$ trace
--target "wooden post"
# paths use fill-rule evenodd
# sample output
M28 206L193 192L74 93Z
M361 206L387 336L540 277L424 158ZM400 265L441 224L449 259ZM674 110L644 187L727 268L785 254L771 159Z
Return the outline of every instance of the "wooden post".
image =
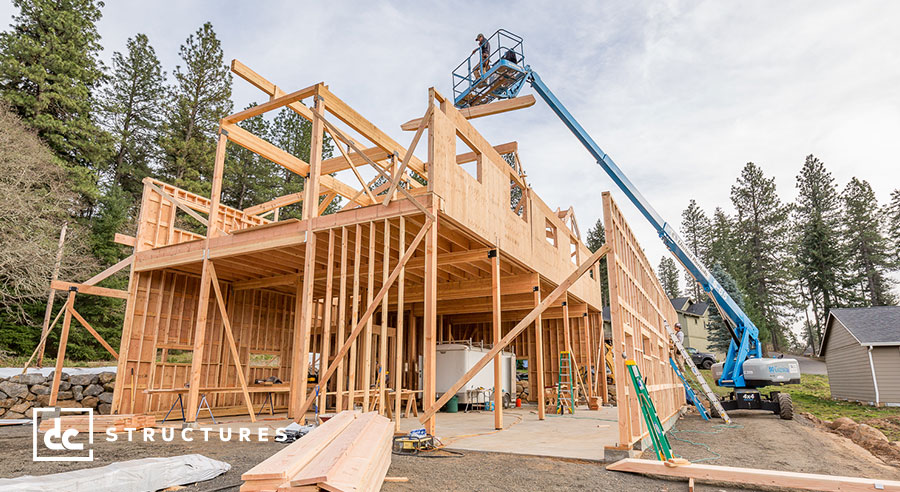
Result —
M583 336L587 343L585 344L587 348L585 355L587 359L586 368L587 382L588 396L591 398L595 396L594 373L590 368L595 367L593 360L593 338L591 325L587 306L585 312L582 316L582 320Z
M207 228L207 248L208 246L208 239L219 235L218 218L218 210L220 204L224 171L224 165L228 140L226 132L220 128L215 157L213 181L212 182L211 202Z
M364 344L363 363L363 388L363 404L364 412L368 412L369 408L372 379L372 349L373 321L370 315L366 324ZM369 222L369 240L368 251L367 296L366 305L371 306L374 294L375 254L375 237L376 231L374 222Z
M606 372L606 356L605 333L602 322L602 312L601 312L599 321L600 325L600 339L599 341L600 345L598 367L598 376L600 383L600 391L603 404L605 405L609 403L608 392L608 386Z
M307 232L307 238L303 273L300 292L298 297L299 305L298 315L300 319L299 329L295 333L293 349L294 360L292 366L293 374L292 379L292 400L295 410L307 398L308 388L308 373L311 335L314 308L313 295L317 239L315 233L310 228ZM301 419L303 415L292 415L296 419Z
M500 272L499 249L494 249L489 255L491 256L492 286L493 337L492 341L493 345L499 344L501 339L501 324L502 320L501 311ZM494 357L493 363L494 379L494 427L499 430L503 428L503 401L502 376L503 370L501 353L498 352Z
M351 314L352 326L356 327L359 317L360 283L362 228L361 224L356 224L354 247L354 265L353 288L353 296ZM348 387L349 397L348 410L355 410L355 392L357 375L358 355L358 344L355 338L351 344L349 355L349 370Z
M400 274L398 280L397 315L395 339L394 392L395 390L394 410L395 432L399 432L402 401L403 343L404 313L405 273L405 267L401 267ZM399 235L398 254L400 258L404 257L406 240L405 233L405 219L401 216L399 220Z
M379 362L381 370L378 389L379 399L379 413L384 416L387 412L386 389L386 382L389 364L387 362L388 300L387 294L383 299L381 311L382 317L381 330L379 340ZM386 219L384 223L383 254L383 276L383 285L387 284L390 271L390 221Z
M328 240L328 255L326 271L326 283L324 303L324 311L323 322L321 359L319 372L320 376L327 372L329 364L331 333L331 328L333 305L332 289L333 285L334 261L334 229L330 229ZM320 379L319 384L320 400L319 405L320 413L324 411L326 407L327 382Z
M324 115L325 107L325 103L319 92L320 85L316 87L314 108L313 111L321 117L312 119L309 171L309 175L306 181L306 189L307 193L306 200L302 208L302 217L307 220L317 216L318 212L320 174L322 158L323 134L324 130L322 116Z
M570 325L568 305L568 291L563 295L562 308L564 339L564 350L569 352L570 390L575 397L576 403L579 398L578 393L578 386L576 380L576 375L572 373L577 370L577 365L575 361L575 354L572 350L571 344Z
M55 289L51 288L49 294L42 327L41 338L42 341L38 348L37 360L36 367L40 368L43 367L43 361L45 349L45 340L50 327L51 314L55 298ZM64 249L64 243L67 230L67 222L64 222L60 232L56 257L51 277L51 282L58 279L59 272Z
M68 296L66 304L63 309L65 309L64 319L61 333L59 343L53 381L51 388L51 393L49 403L50 406L56 406L58 396L62 370L65 356L66 348L72 317L70 308L73 306L77 291L75 290L70 290Z
M436 369L437 302L437 249L438 237L437 210L434 210L435 222L426 235L425 253L424 292L424 352L423 356L424 362L424 392L423 399L425 408L430 408L434 406L436 398L436 385L435 381ZM432 416L424 422L425 428L427 433L435 435L436 419Z
M202 363L206 345L205 341L209 303L210 283L208 264L208 258L203 260L198 297L197 319L195 325L188 395L186 423L195 422L199 403L199 392L201 379ZM152 276L147 288L148 292L152 286ZM128 357L126 352L122 357Z
M348 238L348 227L341 227L340 283L339 287L338 328L336 342L336 346L342 346L345 336L346 312L347 260ZM344 361L345 357L341 357L338 361L337 357L334 362L337 363L336 402L336 412L340 413L343 409L344 373Z
M546 410L544 372L544 359L543 330L540 312L534 321L536 346L536 360L535 369L537 381L538 411L538 416L539 420L544 420ZM541 304L541 295L539 282L538 278L538 284L534 288L534 297L535 307Z

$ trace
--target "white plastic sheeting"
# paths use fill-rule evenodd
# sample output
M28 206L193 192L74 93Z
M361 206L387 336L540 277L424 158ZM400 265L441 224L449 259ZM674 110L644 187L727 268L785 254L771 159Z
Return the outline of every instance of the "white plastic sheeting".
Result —
M62 372L70 375L83 374L98 374L104 372L117 372L117 366L103 366L101 367L90 367L86 368L64 367ZM2 367L0 370L0 378L8 378L22 373L22 367ZM27 374L40 374L44 376L49 376L49 374L55 370L55 367L51 366L38 369L32 367L27 370Z
M198 454L162 458L148 458L114 463L109 465L41 476L26 476L10 479L0 479L0 492L41 492L49 490L65 492L132 492L155 491L177 485L184 485L209 480L226 472L231 468L230 464L208 458Z

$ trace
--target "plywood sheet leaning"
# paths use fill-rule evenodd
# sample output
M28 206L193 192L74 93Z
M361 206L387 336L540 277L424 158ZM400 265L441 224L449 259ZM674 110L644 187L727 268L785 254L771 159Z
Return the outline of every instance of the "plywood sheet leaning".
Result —
M637 399L627 377L617 377L625 374L624 359L635 359L644 378L661 422L665 422L677 414L685 402L683 387L669 364L669 346L663 320L672 325L677 321L677 315L633 233L608 191L602 194L606 239L610 249L607 257L615 370L619 431L618 449L629 449L647 435Z
M380 489L390 464L392 439L394 426L389 419L374 412L365 413L344 410L305 436L243 474L241 492L270 490L287 491L312 490L326 490L338 492L365 491L376 491Z

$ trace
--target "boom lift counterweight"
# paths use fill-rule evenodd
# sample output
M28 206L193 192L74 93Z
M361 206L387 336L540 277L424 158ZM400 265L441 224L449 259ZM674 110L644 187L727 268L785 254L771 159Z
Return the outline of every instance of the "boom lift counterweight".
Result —
M793 410L790 394L774 392L764 397L757 388L770 385L795 384L800 382L799 363L793 359L763 358L759 330L719 283L686 246L674 228L661 217L612 159L603 151L530 66L524 64L523 39L501 28L489 38L492 47L490 69L475 71L481 64L481 59L470 57L462 62L453 73L454 104L460 109L516 97L527 82L570 130L622 191L656 230L663 243L710 297L726 320L731 336L731 340L725 361L712 367L719 386L735 388L730 398L722 401L725 410L744 409L759 409L772 411L786 419L792 418Z

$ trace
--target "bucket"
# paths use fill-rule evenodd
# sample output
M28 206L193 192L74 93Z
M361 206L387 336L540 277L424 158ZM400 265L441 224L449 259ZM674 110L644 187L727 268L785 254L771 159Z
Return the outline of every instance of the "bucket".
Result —
M455 395L449 399L446 405L446 413L458 413L458 397L459 396Z
M521 398L516 398L516 408L521 408Z

